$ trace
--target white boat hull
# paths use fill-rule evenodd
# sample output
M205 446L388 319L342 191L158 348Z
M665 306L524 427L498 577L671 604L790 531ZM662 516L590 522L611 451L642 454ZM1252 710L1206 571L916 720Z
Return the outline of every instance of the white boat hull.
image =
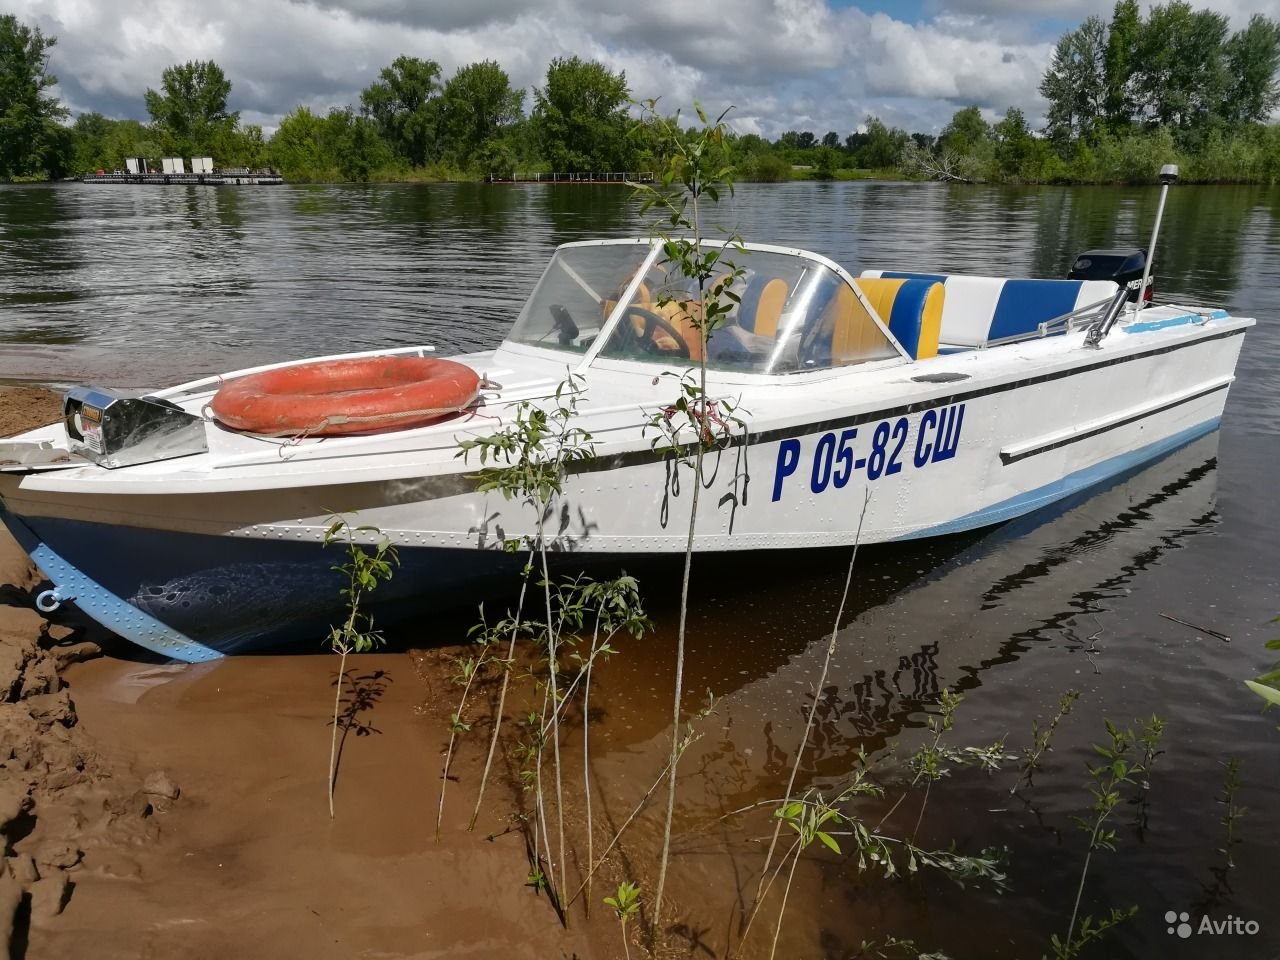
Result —
M896 367L876 377L832 377L824 387L821 416L802 419L786 385L741 393L746 432L707 455L706 484L694 539L696 552L776 550L904 540L974 529L1020 516L1147 462L1217 427L1248 322L1217 314L1154 330L1113 334L1100 351L1086 348L1079 333ZM109 471L93 468L0 475L4 519L58 588L51 600L70 599L127 639L181 659L201 660L278 639L282 626L321 632L338 605L334 551L320 547L333 513L351 514L382 531L400 550L405 568L379 596L390 604L445 594L460 600L484 575L514 570L502 542L536 530L529 506L475 490L474 467L454 458L456 438L491 431L489 423L467 422L450 428L446 451L387 450L377 458L345 456L346 447L318 444L218 468L185 466ZM683 554L688 526L692 471L653 451L653 437L635 428L644 406L624 403L584 414L600 441L595 458L572 469L547 530L558 551L607 565L624 556ZM502 354L481 358L492 368Z

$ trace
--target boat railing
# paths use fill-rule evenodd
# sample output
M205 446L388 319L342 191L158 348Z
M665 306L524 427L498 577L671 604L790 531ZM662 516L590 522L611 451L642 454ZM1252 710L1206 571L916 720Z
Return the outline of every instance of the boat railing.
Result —
M1131 292L1145 287L1145 275L1143 281L1133 281L1121 287L1117 292L1102 318L1090 326L1085 339L1085 345L1092 348L1098 348L1103 338L1105 338L1117 321ZM1139 299L1137 308L1141 308L1143 301Z
M987 348L1044 338L1084 327L1095 327L1104 322L1114 312L1117 317L1128 295L1129 291L1127 287L1121 287L1113 296L1085 305L1074 310L1042 322L1030 331L987 340L980 348Z
M203 378L157 391L148 395L174 402L181 399L196 396L203 393L213 393L225 383L253 374L311 363L317 359L334 360L348 360L387 356L414 356L425 357L436 353L435 345L415 345L402 347L377 349L345 353L318 358L303 358L251 367Z

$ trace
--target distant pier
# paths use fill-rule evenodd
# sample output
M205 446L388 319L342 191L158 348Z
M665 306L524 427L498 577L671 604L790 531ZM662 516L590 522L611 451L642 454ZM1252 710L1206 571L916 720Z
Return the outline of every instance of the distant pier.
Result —
M508 176L490 175L485 179L490 183L582 184L596 184L651 183L655 179L652 172L580 172L522 173L518 172Z
M277 174L245 171L224 170L211 173L139 173L117 172L85 175L80 182L90 184L196 185L279 185L284 183L283 177Z

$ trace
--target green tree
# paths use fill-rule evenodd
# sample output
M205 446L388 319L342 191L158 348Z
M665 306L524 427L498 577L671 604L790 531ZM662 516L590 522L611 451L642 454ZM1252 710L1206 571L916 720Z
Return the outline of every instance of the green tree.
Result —
M777 153L770 142L757 134L745 134L739 136L728 138L735 179L747 181L766 182L779 182L791 179L791 164Z
M935 158L937 164L925 164L926 167L937 166L931 175L945 179L956 178L969 181L990 180L995 174L995 142L992 129L976 105L958 109L940 135ZM921 156L917 153L917 163Z
M905 131L895 128L890 128L877 117L868 116L865 121L866 130L864 142L856 154L858 166L867 169L883 169L896 167L901 159L903 150L909 138Z
M216 143L235 130L239 119L239 112L228 111L227 104L231 86L222 69L213 61L190 61L183 64L170 66L162 72L160 93L148 88L144 95L145 106L164 141L163 146L185 156L212 151Z
M1036 141L1021 110L1011 106L1003 119L994 125L993 131L996 138L995 155L1000 173L1004 178L1021 177L1028 179L1026 172L1029 162L1036 153Z
M321 145L324 135L325 121L305 106L300 106L282 119L267 148L268 163L289 179L308 180L324 179L336 174L336 158L325 155Z
M505 166L507 161L499 158L514 157L510 144L489 148L489 143L503 137L522 120L525 91L512 89L508 75L495 61L488 60L460 67L444 87L441 97L441 129L445 150L461 164L472 164L480 159L482 153L491 161L498 159L498 166Z
M1280 25L1259 14L1254 14L1244 29L1234 34L1226 43L1224 51L1227 75L1231 78L1221 112L1226 121L1236 124L1265 122L1280 103L1280 80L1276 77L1280 66Z
M839 165L840 157L839 151L833 147L825 145L821 145L814 150L814 177L825 180L834 178L836 169Z
M153 132L136 120L110 120L96 112L80 114L69 128L65 128L70 138L71 159L70 169L79 174L101 169L109 171L123 168L125 157L142 156L152 159L159 157L162 151L160 145L155 142Z
M381 135L397 154L414 166L422 166L439 156L439 99L441 67L434 61L400 55L389 67L382 69L378 79L360 94L363 111L374 120Z
M547 69L545 86L535 90L535 104L531 119L533 136L543 158L554 170L570 172L624 170L630 167L635 152L630 139L626 105L629 99L629 90L624 72L613 73L599 61L586 61L575 57L553 59Z
M1229 25L1225 16L1208 10L1194 11L1186 0L1176 0L1166 5L1152 7L1139 44L1141 69L1136 76L1139 101L1144 104L1150 120L1159 125L1186 132L1205 127L1216 117L1229 85L1224 47Z
M957 111L942 132L939 139L943 149L950 150L958 154L972 154L990 145L992 136L992 128L982 116L979 108L975 105L963 108Z
M839 149L841 145L841 141L838 133L834 131L828 131L823 137L821 143L822 146L834 149Z
M161 146L155 141L153 131L137 120L124 120L120 121L108 121L109 125L104 145L105 157L104 169L123 169L125 157L145 157L151 160L158 160L162 152Z
M74 160L75 169L82 173L102 169L106 170L116 168L107 154L107 138L114 124L99 113L90 112L78 115L71 128L73 138Z
M76 144L74 134L68 126L56 123L49 123L45 126L43 142L41 146L42 154L41 165L45 174L51 179L61 179L77 171L76 163Z
M395 158L392 148L382 137L375 122L368 117L355 114L350 108L333 108L324 121L322 136L323 149L333 160L333 164L342 179L361 182L369 181L375 172L392 164Z
M1105 90L1104 107L1107 123L1113 132L1129 127L1138 110L1134 76L1140 68L1140 45L1142 30L1142 22L1137 0L1117 0L1107 35L1104 59Z
M260 169L268 164L266 145L261 126L250 124L241 128L223 129L211 141L211 151L214 156L221 158L222 164L229 167L246 167L252 169Z
M510 177L515 173L519 160L514 138L504 137L493 137L483 143L472 158L472 165L484 174L499 177Z
M11 15L1 15L0 20L0 179L30 176L49 171L50 166L62 168L69 143L57 121L68 113L55 96L45 93L57 83L56 77L48 72L48 50L56 44L56 38L44 36L38 28L30 28Z
M1069 32L1060 38L1039 88L1041 93L1050 103L1047 118L1047 135L1056 142L1063 143L1089 136L1103 113L1103 101L1107 90L1104 73L1107 51L1107 28L1100 18L1091 15L1077 30Z

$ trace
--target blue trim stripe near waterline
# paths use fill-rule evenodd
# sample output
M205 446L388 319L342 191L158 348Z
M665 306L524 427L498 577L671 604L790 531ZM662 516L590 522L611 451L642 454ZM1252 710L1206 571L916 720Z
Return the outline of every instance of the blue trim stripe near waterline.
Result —
M1162 440L1072 473L1052 483L1005 500L951 521L917 531L894 539L910 540L962 532L1000 523L1034 511L1054 502L1065 498L1164 455L1209 433L1218 427L1221 417L1215 417Z
M87 575L48 546L23 522L6 511L0 510L0 516L23 548L54 585L63 600L72 600L90 617L130 642L164 656L191 663L205 662L222 658L222 653L189 638L117 596Z

